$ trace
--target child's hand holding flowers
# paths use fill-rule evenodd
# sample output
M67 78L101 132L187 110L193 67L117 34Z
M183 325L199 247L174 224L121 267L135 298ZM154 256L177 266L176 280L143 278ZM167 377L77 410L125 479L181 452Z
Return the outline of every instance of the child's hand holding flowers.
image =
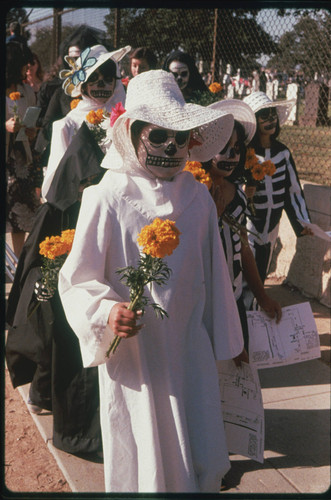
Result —
M130 302L116 304L111 310L108 320L108 323L116 336L106 353L106 357L109 357L110 353L114 354L120 342L121 338L125 338L133 336L137 334L143 325L137 325L136 322L143 314L145 308L148 304L152 306L157 316L163 317L167 316L167 312L161 308L158 304L150 302L149 298L143 295L145 286L154 283L163 286L170 277L171 271L167 265L162 259L167 255L171 255L179 243L179 238L180 232L176 227L173 221L156 218L152 224L143 227L137 239L139 245L143 247L143 254L139 260L137 267L129 266L118 270L117 273L121 275L120 280L130 288Z
M9 118L6 122L6 130L10 133L17 133L21 127L20 121L21 122L18 112L17 102L20 98L21 96L20 92L13 92L9 94L9 96L10 100L14 103L12 108L14 117Z

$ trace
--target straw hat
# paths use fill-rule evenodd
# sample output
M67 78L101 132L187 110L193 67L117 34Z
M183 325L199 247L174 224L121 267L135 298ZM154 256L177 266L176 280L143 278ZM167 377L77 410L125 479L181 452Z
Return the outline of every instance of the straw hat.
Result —
M234 119L230 112L206 107L186 102L172 74L163 70L150 70L134 77L128 84L125 106L126 111L116 120L113 129L113 140L116 148L120 151L121 131L123 135L130 119L130 124L137 119L166 129L182 131L196 129L196 140L190 150L190 161L207 161L226 145L231 135L233 129Z
M208 106L209 108L222 110L233 115L234 119L241 123L245 130L245 144L247 145L252 139L256 131L256 118L254 113L248 104L244 102L237 99L228 99L224 100L215 102Z
M242 101L248 104L255 114L262 109L271 107L275 107L277 110L279 121L280 126L285 123L292 109L296 102L296 99L287 100L279 101L272 101L264 92L260 91L256 91L245 97Z
M62 86L66 94L67 94L73 97L78 97L81 93L81 86L97 68L103 64L108 60L111 59L116 63L120 61L127 53L131 51L131 46L127 46L123 48L110 52L103 45L94 45L96 46L89 47L85 49L77 60L67 55L64 58L71 68L70 70L60 70L59 75L61 79L65 79ZM119 73L117 76L120 77Z

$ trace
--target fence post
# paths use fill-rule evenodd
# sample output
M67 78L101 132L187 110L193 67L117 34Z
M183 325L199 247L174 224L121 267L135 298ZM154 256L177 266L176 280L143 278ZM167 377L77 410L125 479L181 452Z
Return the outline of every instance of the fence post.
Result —
M52 58L52 63L55 64L59 55L59 48L61 41L62 19L60 12L62 10L58 8L54 8L53 11L53 37Z
M116 8L115 10L114 29L114 47L116 50L119 46L120 36L120 9Z
M217 77L219 73L219 59L217 47L218 29L218 8L214 9L214 25L213 46L213 53L211 67L212 65L212 75L211 82L213 83Z

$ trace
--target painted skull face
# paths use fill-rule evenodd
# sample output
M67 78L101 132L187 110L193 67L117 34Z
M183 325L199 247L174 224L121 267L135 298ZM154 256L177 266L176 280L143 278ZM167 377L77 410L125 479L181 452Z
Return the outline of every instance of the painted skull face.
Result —
M240 144L238 140L238 135L236 130L234 129L231 136L229 141L219 154L213 157L212 162L212 167L211 174L213 178L228 177L234 170L238 166L240 158L241 149Z
M185 89L187 86L189 81L190 75L189 69L187 65L186 64L179 61L172 61L169 66L169 71L173 74L178 85L181 90Z
M277 111L275 107L270 107L268 108L264 108L258 111L256 114L258 130L261 134L272 135L275 131L277 126L277 122L278 116Z
M164 179L170 179L179 172L184 169L188 154L188 147L190 131L175 131L159 127L159 126L149 124L143 127L139 136L132 139L138 160L142 167L157 177Z
M111 97L113 95L116 82L116 80L113 75L105 75L97 68L89 77L86 83L86 92L88 96L101 105L105 104Z

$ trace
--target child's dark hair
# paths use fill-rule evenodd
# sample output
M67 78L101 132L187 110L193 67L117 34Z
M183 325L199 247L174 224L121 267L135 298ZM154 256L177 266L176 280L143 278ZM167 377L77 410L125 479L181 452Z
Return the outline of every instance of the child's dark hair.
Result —
M150 69L155 69L157 65L157 59L154 53L147 47L138 47L131 52L129 56L130 60L135 59L146 59Z

